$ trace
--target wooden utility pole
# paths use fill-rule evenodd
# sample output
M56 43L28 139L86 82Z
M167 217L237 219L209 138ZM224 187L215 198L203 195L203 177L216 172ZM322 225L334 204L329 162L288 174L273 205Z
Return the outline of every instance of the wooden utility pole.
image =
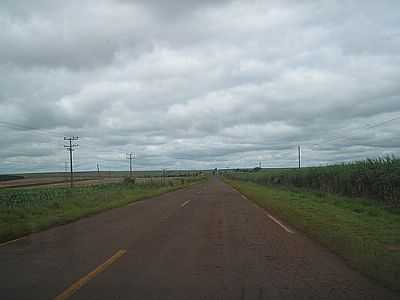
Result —
M165 176L166 178L166 169L163 169L162 172L162 184L165 185L166 180Z
M301 149L299 144L298 146L298 167L300 170L301 166Z
M73 157L72 153L74 150L74 148L80 146L77 144L73 144L72 141L75 141L79 139L79 137L77 136L74 136L70 137L64 137L65 142L66 141L69 141L69 144L63 146L69 151L70 161L70 186L72 189L73 185Z
M131 153L133 152L127 154L127 159L129 159L130 163L130 177L132 177L132 160L136 158L136 157L135 153Z

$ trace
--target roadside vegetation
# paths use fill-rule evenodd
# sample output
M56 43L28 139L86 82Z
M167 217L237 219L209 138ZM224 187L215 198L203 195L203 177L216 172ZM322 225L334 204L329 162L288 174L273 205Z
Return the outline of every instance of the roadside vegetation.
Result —
M163 182L159 180L149 181L145 183L135 183L131 180L127 180L122 183L106 184L100 185L69 188L58 188L54 187L48 188L34 188L4 189L0 190L0 242L2 242L16 238L57 225L66 223L109 209L126 205L132 202L164 193L170 191L185 187L196 181L203 179L205 177L188 177L184 178L169 179Z
M246 172L241 173L235 172L224 174L226 181L250 199L317 241L345 259L349 265L372 278L395 290L400 291L400 208L396 197L399 186L394 185L396 171L392 168L392 163L398 165L399 159L394 160L385 160L366 161L364 166L359 163L329 167L311 168L304 170L277 170L267 175L268 171L261 171L256 173ZM359 188L369 181L355 180L376 174L375 180L387 188L383 188L375 182L373 177L369 177L372 188ZM367 194L371 198L352 197L340 195L348 193L352 195ZM381 191L385 191L385 199L377 198ZM344 187L335 182L334 176L341 177L337 179ZM366 168L367 175L361 173L362 168ZM360 185L352 188L350 183L356 183ZM383 166L387 166L388 171L385 172ZM313 169L316 173L312 174Z
M274 169L260 170L256 172L232 172L226 174L229 178L252 182L264 185L286 186L290 186L308 189L316 191L332 193L347 196L369 198L393 206L400 206L400 159L395 157L386 157L374 159L321 167L310 167L298 169Z

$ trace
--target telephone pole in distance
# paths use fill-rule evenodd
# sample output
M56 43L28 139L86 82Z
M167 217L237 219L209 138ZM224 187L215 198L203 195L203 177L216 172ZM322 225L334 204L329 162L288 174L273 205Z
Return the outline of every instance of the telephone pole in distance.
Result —
M299 144L298 146L298 167L300 170L301 166L301 148Z
M136 158L136 154L131 152L132 153L128 153L127 155L127 159L129 159L130 163L130 177L132 177L132 160Z
M77 136L74 136L70 137L64 137L65 142L66 141L69 141L69 144L63 146L69 151L70 157L70 186L72 189L73 185L73 157L72 153L74 150L74 148L79 146L77 143L73 144L72 142L77 140L80 138Z

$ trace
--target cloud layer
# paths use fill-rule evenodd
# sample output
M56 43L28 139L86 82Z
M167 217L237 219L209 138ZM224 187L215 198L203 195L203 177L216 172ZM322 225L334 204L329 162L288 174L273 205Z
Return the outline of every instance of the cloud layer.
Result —
M75 152L79 171L95 169L97 161L105 169L126 169L125 152L137 152L136 169L237 167L256 166L260 160L265 167L296 166L296 144L302 144L304 165L316 165L388 154L400 154L400 36L398 14L400 3L396 1L190 1L141 1L127 0L57 1L43 0L31 2L18 1L3 1L0 5L0 75L0 134L0 172L63 171L66 156L63 146L63 135L77 135L81 137L79 150Z

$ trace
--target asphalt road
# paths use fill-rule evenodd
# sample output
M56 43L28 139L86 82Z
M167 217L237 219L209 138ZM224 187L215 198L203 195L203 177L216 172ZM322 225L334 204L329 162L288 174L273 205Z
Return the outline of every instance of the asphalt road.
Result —
M299 232L292 229L249 201L220 180L214 178L209 181L195 186L136 203L130 206L116 209L66 225L48 230L0 247L0 299L91 299L258 299L398 299L394 294L352 270L340 259Z

